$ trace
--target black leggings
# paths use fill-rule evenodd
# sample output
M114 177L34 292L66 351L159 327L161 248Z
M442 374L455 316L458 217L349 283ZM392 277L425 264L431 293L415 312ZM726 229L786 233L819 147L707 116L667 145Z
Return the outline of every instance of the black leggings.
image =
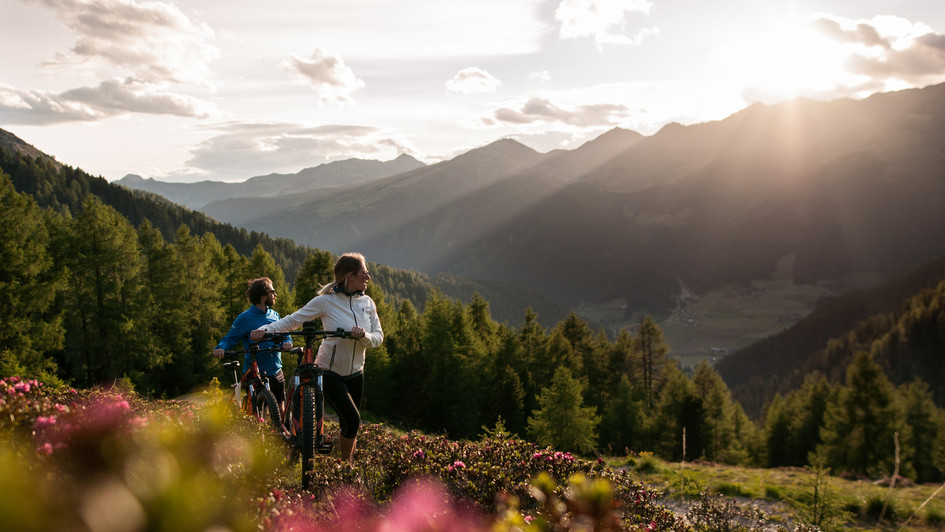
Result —
M364 380L363 371L347 376L341 376L335 373L326 371L324 375L323 384L325 398L338 415L341 433L344 438L356 438L361 421L359 410L362 398Z

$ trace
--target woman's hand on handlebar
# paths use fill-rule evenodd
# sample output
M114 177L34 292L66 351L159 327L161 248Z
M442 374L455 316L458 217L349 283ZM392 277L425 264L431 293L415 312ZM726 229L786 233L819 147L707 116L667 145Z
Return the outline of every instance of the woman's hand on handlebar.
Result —
M365 337L366 333L365 329L359 326L354 326L350 331L350 336L356 339Z
M266 334L265 330L259 329L255 329L257 330L252 330L250 333L250 339L256 341L263 339Z

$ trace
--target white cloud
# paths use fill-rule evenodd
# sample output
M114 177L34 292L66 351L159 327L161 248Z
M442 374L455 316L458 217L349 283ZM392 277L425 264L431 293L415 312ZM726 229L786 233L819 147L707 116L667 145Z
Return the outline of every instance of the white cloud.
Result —
M187 162L188 168L175 172L175 180L197 177L236 180L276 172L283 173L294 172L329 161L355 158L389 160L405 152L422 159L422 155L415 147L392 130L370 126L335 124L317 126L284 122L229 122L204 128L218 133L191 149L191 158Z
M365 83L354 74L353 70L346 65L341 57L318 47L308 59L292 54L289 59L283 62L282 66L316 89L317 97L320 103L354 103L351 93L356 90L364 87Z
M159 114L203 118L211 116L213 109L203 101L185 95L155 91L152 87L130 80L107 80L94 87L82 87L58 93L35 91L24 92L8 87L0 87L0 121L10 124L50 124L74 121L94 121L129 113Z
M648 14L653 3L647 0L562 0L555 12L555 19L560 23L559 34L562 38L593 38L598 45L607 44L637 44L648 35L659 33L657 28L649 28L638 30L633 37L627 36L625 32L627 13Z
M618 124L630 114L630 109L625 105L617 103L596 103L582 104L566 108L543 97L532 97L516 108L507 107L500 108L494 111L493 115L496 121L514 124L555 123L572 126L583 127Z
M813 22L813 26L832 39L851 45L851 54L845 66L853 74L868 77L874 91L877 83L890 89L935 83L945 80L945 35L935 33L925 24L911 22L900 17L882 16L867 20L851 20L828 15L824 15Z
M130 77L146 83L193 83L210 86L208 64L220 54L217 48L211 44L214 34L207 24L191 21L174 3L157 1L137 2L133 0L43 0L44 4L53 9L56 15L74 35L75 41L70 51L59 53L46 65L77 68L106 69L113 76Z
M548 70L538 71L532 72L528 75L528 79L532 81L536 81L543 84L551 81L551 76Z
M502 82L486 71L477 67L468 67L461 70L444 84L450 92L466 94L481 92L494 92Z

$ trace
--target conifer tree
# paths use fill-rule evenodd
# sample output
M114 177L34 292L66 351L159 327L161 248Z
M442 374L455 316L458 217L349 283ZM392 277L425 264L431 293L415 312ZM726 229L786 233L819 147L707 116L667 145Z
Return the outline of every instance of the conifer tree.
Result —
M903 415L895 400L894 389L881 369L867 352L862 351L857 353L847 370L846 384L839 390L837 399L828 406L825 418L825 424L821 433L823 442L817 449L815 458L819 463L837 471L847 471L875 478L891 474L895 457L894 433L904 434Z
M550 386L542 391L538 399L540 407L528 420L527 424L529 437L539 444L565 451L574 451L588 453L595 450L597 441L597 429L600 422L600 417L594 408L583 406L583 391L580 381L574 378L570 369L563 366L556 370Z
M217 255L216 268L223 278L223 284L220 288L220 301L224 312L224 321L231 323L236 316L247 308L248 302L246 295L247 281L250 277L248 258L239 254L232 245L228 244L222 248L222 255Z
M650 450L645 447L646 414L643 404L644 400L642 394L632 386L627 375L621 374L619 384L604 408L600 428L600 441L602 448L609 448L613 454L620 454L627 450L634 451Z
M669 351L669 347L664 338L662 332L650 316L641 317L641 322L636 334L634 344L641 373L642 382L648 408L652 408L654 403L654 385L662 369Z
M50 250L51 239L46 224L46 215L30 197L15 191L7 175L0 170L0 304L5 310L4 326L0 330L0 374L38 378L50 384L59 383L54 360L49 354L60 349L64 341L64 331L62 326L61 309L55 305L56 298L65 285L64 271L55 267Z
M84 203L79 216L69 222L57 248L59 262L68 267L70 275L64 313L68 333L66 337L66 354L72 375L79 379L79 385L90 385L125 376L131 371L150 369L154 362L139 359L148 352L136 344L141 337L137 334L143 323L143 302L139 275L141 260L137 242L137 235L126 219L92 195Z
M320 286L326 285L334 280L333 268L335 259L329 251L315 251L306 257L296 276L294 287L295 295L298 306L302 306L316 296ZM386 322L381 323L386 326Z
M936 459L935 452L936 444L940 437L938 420L940 413L934 402L928 384L918 378L909 383L901 386L898 391L900 396L905 416L905 422L909 428L909 438L899 438L910 460L911 471L905 471L900 474L913 476L908 473L914 473L914 479L918 482L936 482L941 480L944 464Z
M538 375L542 370L540 365L547 340L546 333L537 320L537 315L532 308L528 307L525 311L524 319L519 334L524 364L524 371L521 375L525 392L525 411L529 412L537 408L537 398L540 388Z
M648 428L649 447L655 450L658 455L670 460L692 460L703 456L706 448L705 433L705 409L690 379L673 363L665 366L658 383L657 395L652 412L648 417L650 424Z
M793 415L789 409L788 402L780 394L776 394L770 403L766 406L764 418L764 450L765 454L764 461L767 467L779 467L789 465L789 438L791 433L790 429Z
M697 396L702 400L705 416L703 424L705 428L705 458L713 461L726 460L727 453L731 450L738 452L740 445L735 437L734 408L731 398L731 394L719 375L706 361L702 361L698 364L692 379L692 383Z
M249 268L250 278L267 277L271 279L273 287L276 291L278 295L274 308L280 315L284 316L296 310L293 294L286 280L282 268L277 265L271 254L266 251L261 244L257 244L252 253L249 259Z
M810 456L821 442L821 429L825 422L826 410L834 395L835 390L829 384L825 376L819 373L814 373L807 376L801 388L789 394L789 409L791 419L790 436L787 441L788 449L787 461L784 465L796 466L815 465L810 461Z

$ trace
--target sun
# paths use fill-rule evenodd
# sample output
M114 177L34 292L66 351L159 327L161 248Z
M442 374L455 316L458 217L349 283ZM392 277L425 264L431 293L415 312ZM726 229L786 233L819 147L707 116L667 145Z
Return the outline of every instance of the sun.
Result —
M772 103L802 96L812 96L829 94L839 87L855 82L852 75L843 67L852 52L848 46L819 32L808 22L791 18L786 18L758 30L747 32L711 54L720 75L725 76L728 81L740 83L744 89L744 96L747 100Z

